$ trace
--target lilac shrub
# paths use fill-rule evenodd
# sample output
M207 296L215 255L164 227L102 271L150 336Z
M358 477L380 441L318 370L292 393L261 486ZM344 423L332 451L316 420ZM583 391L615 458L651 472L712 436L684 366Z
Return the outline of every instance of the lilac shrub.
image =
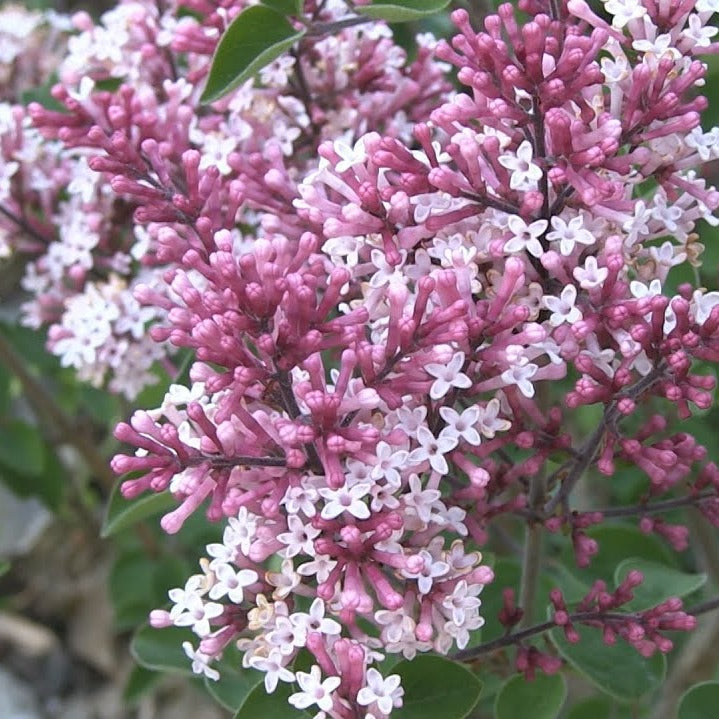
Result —
M341 2L305 3L297 22L327 30L310 34L232 93L202 108L199 99L219 37L245 5L227 0L186 0L162 9L150 2L122 2L97 24L79 14L53 95L63 110L29 105L34 131L60 145L53 159L73 184L48 202L57 237L38 250L25 283L36 291L27 316L51 324L50 348L84 375L134 395L152 361L182 347L194 354L189 385L172 384L159 408L136 411L115 436L135 449L112 459L125 497L169 491L178 503L160 522L171 535L198 509L223 526L222 541L207 545L198 573L170 592L171 608L153 611L152 626L190 627L198 639L183 645L195 672L216 680L217 662L231 645L243 651L242 666L262 671L267 692L296 681L290 704L336 718L386 717L404 701L399 675L377 669L386 656L434 652L469 661L494 648L516 644L515 668L528 676L559 671L562 660L530 639L554 627L573 643L597 629L607 644L626 641L647 657L673 648L667 632L693 629L696 619L675 597L636 612L626 609L643 576L632 570L614 591L598 580L578 602L552 591L550 621L531 624L541 537L551 534L571 544L579 567L588 567L600 547L587 529L613 517L636 516L642 532L658 534L677 552L687 546L687 528L663 519L664 512L691 505L719 526L719 471L693 435L677 430L678 422L712 406L714 378L706 366L719 360L719 292L673 281L673 268L701 263L696 223L714 223L719 194L700 173L719 153L718 132L701 129L703 53L713 52L712 1L606 2L600 11L581 0L503 4L479 26L461 9L451 14L459 33L447 42L422 35L411 63L382 22L366 22ZM508 520L527 524L520 596L507 590L499 617L482 614L483 587L502 580L481 556L493 528ZM639 505L585 510L573 499L582 477L618 483L627 463L644 474ZM589 404L601 410L597 425L577 444L578 418ZM487 623L504 625L506 635L478 646L474 634ZM312 657L308 672L294 665L302 649ZM454 92L443 74L452 66L460 88ZM89 246L70 251L81 236Z

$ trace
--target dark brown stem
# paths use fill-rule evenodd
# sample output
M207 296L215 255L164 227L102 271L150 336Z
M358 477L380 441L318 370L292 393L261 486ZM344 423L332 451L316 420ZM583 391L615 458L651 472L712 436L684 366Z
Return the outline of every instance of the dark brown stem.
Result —
M301 416L301 413L295 397L289 373L285 371L278 371L277 376L280 392L285 409L293 420ZM313 470L319 473L323 473L323 465L315 447L312 443L306 443L304 447Z
M525 640L544 633L549 630L558 626L554 621L548 621L511 633L471 648L459 651L452 655L452 659L459 661L470 662L484 655L500 649L520 643ZM636 613L608 612L593 611L574 612L569 615L569 622L576 624L592 622L621 621L641 621L643 615ZM684 610L688 615L697 616L719 609L719 596L711 599Z
M0 213L16 225L23 231L35 240L46 245L51 243L52 239L45 236L31 225L24 219L13 212L1 203L0 206Z
M650 373L622 392L620 396L605 407L604 413L597 427L581 446L574 457L568 464L561 467L548 479L550 483L566 473L559 490L549 502L545 505L544 512L545 517L551 516L560 505L566 507L570 495L579 480L594 461L598 454L607 430L613 427L621 417L618 407L619 400L625 398L636 399L660 381L666 367L661 363L650 372Z

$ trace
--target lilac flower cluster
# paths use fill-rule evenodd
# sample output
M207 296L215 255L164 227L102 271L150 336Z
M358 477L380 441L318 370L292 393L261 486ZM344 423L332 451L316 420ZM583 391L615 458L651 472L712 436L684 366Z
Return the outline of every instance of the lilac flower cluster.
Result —
M170 4L162 11L150 0L120 3L96 24L83 12L56 23L66 35L68 50L58 65L59 82L52 90L57 110L31 103L28 111L8 103L0 109L0 145L4 162L0 182L2 253L16 252L30 259L22 286L33 296L23 309L23 323L33 327L50 326L49 349L77 371L81 378L132 398L155 378L153 363L166 360L173 346L153 342L145 330L165 318L163 307L138 304L134 294L140 284L171 295L164 274L181 250L162 243L168 232L193 233L195 224L204 222L208 232L230 228L239 248L249 246L263 225L294 214L285 186L317 167L316 146L324 137L343 138L348 143L372 128L408 140L414 121L425 116L449 87L426 47L410 65L384 25L375 23L309 42L301 58L281 58L263 70L257 82L248 82L228 100L200 112L199 98L215 46L226 26L245 6L236 2ZM322 11L327 20L347 11L341 3Z
M477 32L463 10L451 15L460 32L449 43L423 38L410 65L381 22L352 26L327 37L311 36L233 93L198 113L198 96L220 33L244 6L228 0L185 0L160 13L151 2L123 2L97 25L81 14L53 95L64 111L30 105L35 131L63 146L53 157L77 185L48 203L69 213L30 271L38 288L34 316L52 323L51 348L98 382L112 366L120 389L126 354L110 347L126 338L126 352L161 358L170 346L195 352L190 386L172 385L159 409L136 412L115 434L136 450L113 459L128 499L145 491L170 492L179 503L161 522L170 534L201 506L210 520L224 522L222 541L208 545L198 573L170 593L172 608L152 613L153 625L191 627L200 643L184 645L195 671L216 679L214 663L233 642L244 652L244 665L264 671L266 690L297 681L291 704L334 717L387 717L403 700L398 675L382 676L376 666L385 655L463 649L483 622L479 594L494 577L480 553L494 518L512 514L547 532L567 532L582 567L598 549L585 530L612 514L571 508L571 491L588 471L612 477L626 460L647 475L639 525L682 549L687 533L655 515L691 503L718 525L719 471L692 436L672 430L672 420L711 406L714 381L698 364L719 361L719 293L684 285L671 292L671 268L701 257L695 228L700 219L714 224L719 195L699 174L703 165L719 156L719 134L699 127L705 65L696 56L715 50L709 0L606 2L601 17L582 0L520 2L530 19L522 25L511 5L502 5ZM632 618L614 616L632 588L622 585L612 596L598 585L572 616L556 594L554 623L572 633L573 622L601 626L608 642L620 636L646 654L671 647L661 632L694 624L673 601ZM577 448L569 429L580 406L601 405L601 422ZM521 671L555 671L559 661L522 645L516 664ZM346 18L344 4L309 2L302 12L316 22ZM445 62L455 66L463 91L452 93L442 75ZM303 647L314 657L310 672L294 671L294 659ZM552 396L557 379L574 382L566 397ZM53 275L52 248L58 245L63 272ZM503 621L510 627L522 615L507 605ZM79 236L91 244L70 257ZM124 210L116 223L107 207Z

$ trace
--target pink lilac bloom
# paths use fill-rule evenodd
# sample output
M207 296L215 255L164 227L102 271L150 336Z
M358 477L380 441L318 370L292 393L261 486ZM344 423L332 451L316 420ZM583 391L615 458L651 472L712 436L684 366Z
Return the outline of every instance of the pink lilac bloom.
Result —
M139 66L127 55L121 89L73 99L79 64L67 63L55 94L69 115L31 106L30 114L45 136L90 153L89 165L134 206L134 222L147 230L147 248L138 261L161 279L133 289L138 306L162 310L148 337L194 354L188 387L169 392L159 409L137 411L116 429L116 438L133 448L112 459L116 473L137 473L121 485L127 499L147 491L171 493L178 505L161 520L172 534L197 510L229 528L201 561L202 572L172 594L173 608L156 622L191 626L202 640L192 660L203 673L232 641L243 651L243 665L265 671L268 692L293 678L292 662L302 648L312 654L311 672L297 672L292 704L340 718L367 711L382 719L402 702L402 687L375 667L383 654L465 651L473 631L494 618L482 616L482 591L495 577L480 555L497 516L529 517L543 531L565 533L580 566L588 566L599 547L587 532L603 515L574 508L570 492L587 468L612 478L620 461L638 467L649 502L678 491L715 523L719 472L699 442L670 423L711 406L714 381L699 364L719 361L719 294L686 284L670 291L671 266L699 259L693 231L699 220L713 221L719 194L699 173L718 153L715 140L698 135L705 65L694 55L715 49L686 4L607 3L608 23L581 0L555 4L522 0L526 23L504 4L475 31L465 10L451 14L459 34L407 65L385 25L372 23L313 41L313 54L267 68L264 83L244 85L196 120L193 102L226 17L215 11L173 23L146 7L145 23L157 46L180 54L191 88L170 80L161 99L147 91L142 73L168 70L165 49ZM692 618L671 601L625 621L605 620L600 612L626 605L634 576L606 602L599 586L578 603L583 623L629 642L645 655L670 649L664 631L691 628ZM583 450L574 449L570 428L583 405L597 405L604 419ZM557 671L559 659L522 644L515 663L519 672ZM643 516L638 524L681 549L687 533L657 517ZM529 486L560 456L544 502L533 505ZM561 596L554 596L555 620L572 638L577 631ZM466 92L448 94L437 60L452 65ZM106 328L98 319L74 354L80 362ZM331 57L361 48L366 64L334 68ZM293 94L290 80L299 62L311 92L309 99ZM510 591L499 619L508 628L522 619ZM567 378L573 389L547 407L550 383ZM98 59L98 72L112 73L118 58ZM104 37L101 28L79 19L92 39ZM131 45L136 26L125 25L122 46ZM332 4L326 18L344 17L345 7ZM389 94L382 79L396 81L401 91ZM312 601L309 615L299 607L299 598ZM422 92L424 70L434 89ZM645 421L621 424L633 414Z
M48 348L85 381L132 399L161 374L177 375L173 342L154 342L149 328L165 321L168 304L177 300L165 275L186 250L202 245L201 234L228 228L239 253L253 242L260 231L277 232L296 243L303 231L292 209L298 179L317 168L316 145L326 137L343 137L346 148L361 147L361 134L373 128L407 140L412 127L450 88L427 47L410 63L384 26L376 23L309 41L298 63L283 57L229 97L200 112L199 100L215 46L228 22L244 8L245 2L200 3L191 14L180 2L161 7L150 0L123 0L96 21L82 11L70 17L4 9L12 21L0 60L0 71L42 81L55 69L60 80L52 89L52 104L0 105L0 257L17 252L27 259L22 288L31 295L21 310L24 325L49 329ZM103 308L118 316L108 322L92 321ZM327 22L345 9L342 3L323 11ZM348 58L363 58L336 67L337 47ZM48 44L56 51L68 47L61 58L40 51ZM21 40L29 49L21 55L14 49ZM149 292L154 293L152 302L140 301Z

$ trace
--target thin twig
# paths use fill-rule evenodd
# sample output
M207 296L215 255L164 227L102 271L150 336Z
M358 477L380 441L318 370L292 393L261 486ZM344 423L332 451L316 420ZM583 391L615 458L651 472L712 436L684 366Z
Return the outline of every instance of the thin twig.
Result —
M480 645L457 652L452 655L452 659L459 661L470 662L484 655L505 647L512 646L532 637L542 634L551 629L558 626L555 621L547 621L503 636ZM569 622L576 624L591 622L604 622L608 620L625 621L640 621L643 616L639 613L607 612L597 611L584 611L570 614L568 618ZM688 615L697 616L719 609L719 596L684 610Z
M618 406L620 400L626 398L635 399L659 382L665 370L664 364L660 362L650 373L622 392L620 397L611 402L605 409L604 413L598 425L592 433L583 443L573 459L554 473L550 478L550 482L566 472L565 476L558 491L546 505L544 509L544 516L551 516L560 505L566 506L570 495L579 480L596 458L608 429L614 426L621 416Z

